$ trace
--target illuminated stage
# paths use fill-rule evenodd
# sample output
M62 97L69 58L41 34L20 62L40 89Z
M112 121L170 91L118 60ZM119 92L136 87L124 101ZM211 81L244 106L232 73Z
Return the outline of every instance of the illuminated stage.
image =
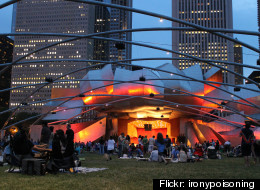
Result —
M221 85L222 79L222 71L218 69L213 68L203 75L200 66L196 65L184 70L179 70L171 64L165 64L157 68L157 72L147 69L142 69L133 71L117 68L115 72L112 72L111 65L106 65L102 70L90 70L82 80L79 89L69 91L65 89L52 89L52 98L71 96L75 97L70 99L62 98L68 101L61 105L59 101L54 101L45 105L46 109L60 105L57 109L53 111L56 114L49 114L44 119L50 121L49 125L54 125L55 129L64 128L67 122L72 123L72 127L75 132L75 141L87 142L95 140L104 135L107 139L110 135L120 134L122 133L131 137L132 142L137 143L137 139L139 135L151 137L159 132L163 133L164 136L169 135L173 142L177 142L177 137L181 134L186 136L189 144L193 145L197 142L203 143L206 140L218 140L222 143L229 139L233 145L241 143L238 137L238 133L246 120L255 121L253 115L259 117L260 113L258 108L244 102L249 100L255 103L255 105L260 105L258 89L253 85L241 85L241 89L235 92L233 87ZM97 113L95 120L90 123L75 122L85 114L93 112ZM257 139L260 138L258 127L254 128ZM252 91L244 89L244 87L252 89Z

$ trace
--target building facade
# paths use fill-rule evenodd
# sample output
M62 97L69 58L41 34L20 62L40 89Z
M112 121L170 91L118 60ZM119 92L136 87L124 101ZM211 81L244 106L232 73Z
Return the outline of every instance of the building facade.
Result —
M132 27L132 12L127 11L119 9L111 8L110 26L110 30L120 30L131 29ZM117 48L117 42L110 42L109 49L110 47L110 61L114 61L127 59L131 59L132 55L132 52L131 45L127 44L122 48ZM128 41L132 41L132 33L115 33L110 35L110 38L116 39L120 39ZM111 0L111 4L116 4L124 6L132 7L133 5L132 0ZM128 66L127 69L129 69Z
M172 3L172 16L179 19L199 25L210 28L217 28L232 29L233 27L232 4L232 0L173 0ZM234 58L233 51L233 43L227 40L215 35L209 33L204 31L173 31L172 37L173 45L173 50L188 54L197 57L205 59L214 60L229 61L233 62ZM172 62L174 65L179 66L180 69L184 69L189 67L198 63L201 67L205 74L212 66L206 63L196 61L182 60ZM234 84L234 74L229 74L225 71L223 71L223 81L226 83ZM234 66L217 63L217 64L234 71ZM173 23L173 27L187 27L186 25L175 23ZM183 56L173 54L174 57L178 57L181 59Z
M111 12L109 7L99 6L100 5L95 5L95 21L94 32L96 33L109 31L110 29L110 14ZM109 41L94 39L94 44L93 59L96 60L109 61L110 57L109 45ZM109 0L95 0L98 1L109 3L111 1ZM104 37L109 37L109 35L105 35Z
M13 53L13 40L7 37L0 37L0 64L9 63L13 62L12 61ZM0 77L0 90L6 89L10 88L11 84L11 68L10 68L4 72ZM9 106L10 92L8 91L4 92L1 92L0 95L0 108L8 108ZM1 67L2 70L5 67Z
M103 6L95 5L95 30L94 28L95 33L103 32L113 30L117 30L132 29L132 13L127 11L122 10ZM102 40L94 39L94 50L93 59L97 60L108 61L115 61L120 60L131 59L132 56L131 45L125 44L123 49L117 47L118 43L117 42ZM132 33L113 33L115 34L106 35L103 37L111 38L119 40L123 40L132 41ZM132 7L132 0L95 0L97 1L125 6ZM115 64L113 68L115 71Z
M17 33L22 33L30 32L37 33L54 33L77 34L87 35L94 32L94 15L95 10L93 5L82 4L60 0L24 0L18 2L14 7L15 18L13 18L13 29ZM12 87L16 87L22 85L31 85L45 82L47 78L53 80L60 76L62 79L81 79L87 73L86 69L73 74L65 74L77 69L84 68L91 64L84 62L72 62L66 61L48 62L48 60L77 59L77 60L86 59L88 60L93 58L93 40L89 39L82 39L60 44L25 57L22 61L30 61L30 64L14 65L12 69ZM51 98L51 92L52 88L79 88L79 81L69 81L67 82L53 83L41 89L32 96L30 95L40 86L30 86L13 90L11 93L10 107L18 106L25 102L27 103L36 102L31 106L20 108L20 111L33 112L40 112L44 103L39 101ZM16 36L14 42L14 50L13 61L37 49L68 38L63 37L43 36ZM35 63L32 61L44 61L40 63Z
M243 64L243 52L242 45L238 44L235 44L234 47L234 62L237 63ZM238 66L234 66L234 71L239 74L242 75L243 75L243 67L241 66L242 67ZM243 78L239 77L240 76L235 76L235 83L236 85L241 84L243 84Z

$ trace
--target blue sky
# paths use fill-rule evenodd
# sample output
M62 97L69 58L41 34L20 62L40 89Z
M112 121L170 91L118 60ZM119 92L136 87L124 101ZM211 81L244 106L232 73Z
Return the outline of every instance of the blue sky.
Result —
M233 0L233 28L235 29L257 31L257 0ZM162 47L171 49L171 32L161 32L145 32L133 33L133 41L148 42ZM171 0L133 0L134 4L134 8L136 8L171 16ZM159 23L159 19L139 14L133 13L133 28L156 27L170 27L172 23L168 21L160 22ZM12 10L12 6L8 7L0 10L0 33L7 33L11 31ZM133 46L133 58L148 57L171 57L171 55L168 55L164 52L141 47ZM245 48L243 48L244 63L247 64L256 65L256 61L258 57L257 53L254 52ZM238 39L251 45L258 47L258 38L250 36L242 35L235 35ZM165 63L165 61L147 62L138 62L138 64L148 65L154 67L161 64ZM253 71L251 69L244 69L244 75L247 76ZM0 0L1 4L7 0Z

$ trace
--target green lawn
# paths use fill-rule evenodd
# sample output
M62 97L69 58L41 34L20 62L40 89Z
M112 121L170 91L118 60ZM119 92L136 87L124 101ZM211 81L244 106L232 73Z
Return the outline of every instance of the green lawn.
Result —
M83 174L59 174L55 175L47 174L44 176L31 176L14 173L7 173L3 172L9 167L5 166L0 168L0 189L15 189L19 190L32 189L42 190L55 189L69 189L73 190L82 189L121 189L152 189L152 179L164 178L167 179L246 179L260 178L260 165L255 165L248 168L244 168L243 158L227 158L225 157L221 160L205 160L201 162L193 163L173 163L166 165L162 163L139 162L134 159L128 160L123 160L117 159L115 155L112 160L107 162L104 157L93 153L88 153L81 156L86 158L86 161L83 161L82 165L87 167L100 168L110 168L107 170Z

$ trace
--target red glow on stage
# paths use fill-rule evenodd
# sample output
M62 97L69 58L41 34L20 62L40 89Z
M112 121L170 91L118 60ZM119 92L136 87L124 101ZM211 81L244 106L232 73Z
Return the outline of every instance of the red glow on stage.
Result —
M143 128L137 128L137 133L139 138L139 135L144 136L144 137L147 136L148 140L153 136L155 136L155 140L157 137L157 135L159 132L162 133L164 138L165 138L167 133L167 129L166 128L160 129L152 129L152 131L145 131L145 129ZM138 138L136 137L132 137L131 139L131 143L138 144Z
M162 133L164 138L166 138L167 132L167 128L155 129L150 130L152 131L145 131L145 129L143 128L137 128L137 133L139 137L139 135L143 136L147 136L148 139L152 137L153 136L155 136L156 139L158 133Z

